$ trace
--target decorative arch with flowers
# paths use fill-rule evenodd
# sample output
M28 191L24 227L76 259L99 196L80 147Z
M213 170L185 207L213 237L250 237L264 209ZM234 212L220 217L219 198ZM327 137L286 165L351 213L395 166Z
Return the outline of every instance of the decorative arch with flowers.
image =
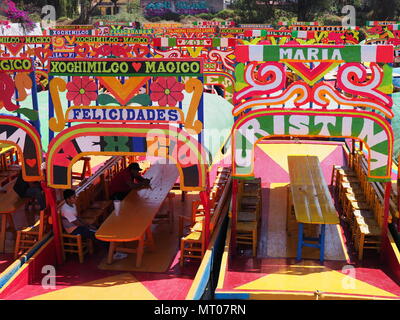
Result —
M161 142L161 136L155 141L146 138L146 131L141 133L140 129L149 127L154 130L165 130L166 125L183 137L200 134L204 126L202 113L203 77L203 60L188 58L172 59L52 59L48 60L50 80L49 86L51 99L49 106L49 137L51 142L56 135L63 136L68 131L68 127L79 128L81 133L96 127L118 128L122 122L125 129L135 124L138 131L134 136L131 132L109 132L106 136L101 132L85 143L83 136L77 140L85 145L79 149L98 154L111 154L123 152L130 154L134 153L150 155L161 154L167 149L173 153L175 142ZM195 140L191 139L191 152L181 152L176 160L182 167L186 160L197 165L183 168L185 182L181 186L187 189L200 190L205 188L205 168L208 164L200 139ZM61 171L49 171L49 182L54 178L53 174L57 173L57 179L64 179ZM186 95L189 102L189 106L184 113L182 104ZM49 167L60 166L56 161L59 157L50 159ZM192 158L196 148L202 157L193 162ZM69 167L68 161L68 157L64 159L63 166ZM49 154L52 154L53 142L49 147ZM99 140L102 147L93 141ZM113 135L115 139L108 138ZM181 146L182 141L178 140Z

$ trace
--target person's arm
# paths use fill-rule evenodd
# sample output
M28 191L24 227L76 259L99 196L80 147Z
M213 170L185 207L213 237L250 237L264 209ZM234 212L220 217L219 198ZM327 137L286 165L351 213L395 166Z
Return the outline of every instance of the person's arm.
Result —
M87 226L86 224L82 222L78 217L77 219L71 222L73 224L77 226Z
M126 179L125 181L130 188L132 189L136 188L140 188L149 184L150 180L146 179L139 175L135 175L134 177L129 176L131 177L127 178L129 177L124 178ZM135 183L134 180L135 179L136 179L140 182L139 183Z
M139 174L135 176L135 180L136 179L143 185L148 185L150 183L150 179L147 179L143 177Z
M70 210L65 210L67 211L62 211L62 216L66 219L71 223L77 226L86 226L86 224L82 221L81 221L79 217L70 212Z
M65 210L67 211L61 212L62 216L70 222L78 227L85 227L89 226L87 223L83 222L76 212L75 214L69 211L69 210Z
M133 179L125 179L126 184L132 189L141 187L142 185L140 182L139 184L134 182Z

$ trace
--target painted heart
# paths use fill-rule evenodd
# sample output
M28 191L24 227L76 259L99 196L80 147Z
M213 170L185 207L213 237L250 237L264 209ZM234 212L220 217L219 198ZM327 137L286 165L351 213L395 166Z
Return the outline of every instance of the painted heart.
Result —
M37 160L35 159L27 159L26 162L28 166L32 168L36 166L37 162Z
M321 62L313 68L309 68L306 63L300 62L294 62L288 61L284 63L306 82L310 85L313 85L319 80L328 72L332 70L340 64L333 61Z
M113 96L121 105L126 105L139 90L142 86L146 84L150 77L130 77L122 84L118 78L114 77L98 77L101 84L107 88L107 89Z
M136 71L137 73L139 71L142 65L141 63L133 62L132 65L133 67Z
M139 44L135 44L132 49L133 54L134 52L135 57L139 58L143 57L149 53L149 48L147 46L143 46Z
M39 47L34 49L35 56L39 59L42 64L43 66L48 59L48 58L52 56L52 50L48 49L42 48Z
M13 44L9 43L11 44L5 44L5 46L13 56L16 56L21 50L24 46L24 43L19 43Z
M78 56L82 57L86 57L89 52L89 45L85 43L86 44L81 45L77 45L75 48L75 52Z

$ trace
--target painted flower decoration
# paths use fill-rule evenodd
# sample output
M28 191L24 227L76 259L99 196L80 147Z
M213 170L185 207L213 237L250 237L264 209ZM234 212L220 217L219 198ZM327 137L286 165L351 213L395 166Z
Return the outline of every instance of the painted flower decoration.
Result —
M184 84L177 81L175 77L159 77L156 81L151 84L150 89L151 92L150 97L152 101L157 101L160 106L176 106L177 102L183 101L184 96L182 92L184 88Z
M88 77L82 76L84 77L72 77L72 81L69 82L66 87L68 91L66 96L69 101L73 101L73 104L78 106L80 105L89 106L92 101L96 101L98 95L97 92L97 86L94 80Z

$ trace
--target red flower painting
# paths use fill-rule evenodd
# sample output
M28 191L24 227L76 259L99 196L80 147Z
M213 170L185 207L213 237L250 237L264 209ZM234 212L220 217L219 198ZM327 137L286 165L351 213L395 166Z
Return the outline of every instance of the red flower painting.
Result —
M66 87L68 91L66 96L68 100L73 102L73 104L77 106L81 105L88 106L90 105L91 101L96 101L98 95L97 92L97 86L94 80L86 76L81 77L72 77L72 81L68 82Z
M156 81L151 84L150 89L151 92L150 97L152 101L157 101L160 106L176 106L177 103L183 100L184 96L182 92L184 88L184 84L177 82L175 77L159 77Z

